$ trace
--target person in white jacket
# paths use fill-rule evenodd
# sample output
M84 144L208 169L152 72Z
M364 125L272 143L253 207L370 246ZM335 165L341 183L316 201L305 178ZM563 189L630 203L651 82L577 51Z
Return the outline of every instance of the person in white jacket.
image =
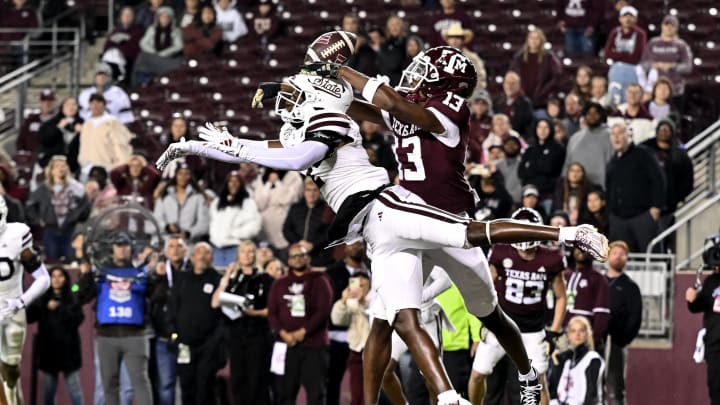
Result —
M234 42L241 37L247 35L248 29L239 11L235 8L236 4L235 0L218 0L214 2L216 14L216 21L223 31L223 41L230 43Z
M219 196L211 203L209 213L210 220L209 229L209 238L214 247L213 267L225 267L234 261L240 241L253 239L259 234L262 224L262 220L255 201L250 197L244 186L240 173L232 170L228 175L224 186Z

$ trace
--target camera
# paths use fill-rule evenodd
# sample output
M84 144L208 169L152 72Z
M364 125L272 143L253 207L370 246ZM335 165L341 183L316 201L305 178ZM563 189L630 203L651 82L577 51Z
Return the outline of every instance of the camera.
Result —
M712 236L707 237L704 244L705 248L702 255L703 261L706 268L710 269L714 269L720 267L720 233Z

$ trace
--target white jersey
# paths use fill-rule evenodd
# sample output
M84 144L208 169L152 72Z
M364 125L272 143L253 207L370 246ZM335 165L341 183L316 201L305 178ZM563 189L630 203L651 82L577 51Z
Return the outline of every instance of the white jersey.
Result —
M337 112L321 112L307 119L303 127L298 130L305 132L305 141L315 141L327 144L330 150L325 158L307 170L307 174L317 183L324 198L328 204L336 213L347 197L358 192L374 190L390 182L386 170L371 164L366 151L362 144L362 138L357 124L347 115ZM350 138L350 143L339 146Z
M32 247L33 239L32 234L28 226L22 223L7 223L7 228L0 236L0 300L7 298L14 298L19 296L23 293L22 288L22 267L20 263L20 255L24 250Z

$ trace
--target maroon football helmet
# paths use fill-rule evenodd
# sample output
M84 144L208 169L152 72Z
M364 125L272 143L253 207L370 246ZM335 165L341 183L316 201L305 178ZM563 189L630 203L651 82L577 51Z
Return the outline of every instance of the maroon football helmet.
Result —
M476 68L470 59L465 56L460 50L449 46L437 46L429 49L416 55L408 67L403 71L400 83L396 90L411 94L421 90L424 96L429 97L447 92L453 92L463 97L469 98L477 84L477 73Z

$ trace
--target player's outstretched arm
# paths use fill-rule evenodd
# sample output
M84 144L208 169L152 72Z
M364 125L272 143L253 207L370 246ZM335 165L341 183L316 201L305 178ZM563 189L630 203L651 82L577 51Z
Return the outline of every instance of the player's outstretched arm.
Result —
M253 163L281 170L292 170L296 171L305 170L325 157L329 150L328 146L322 143L313 141L303 142L291 148L261 148L240 144L236 147L207 142L193 141L172 143L156 162L157 167L162 171L173 160L185 155L195 155L229 163Z
M415 124L422 129L435 134L445 133L445 128L432 112L425 109L422 105L410 102L380 79L371 78L347 66L342 66L334 64L319 62L315 62L302 67L307 73L343 79L349 83L352 87L360 91L364 99L381 109L386 111L403 121Z
M0 318L4 319L12 316L20 310L24 308L31 303L46 291L50 286L50 277L44 265L32 248L27 248L20 254L20 261L26 271L31 272L34 280L28 289L19 297L13 297L5 299L5 304L0 313Z
M584 225L573 227L555 227L531 224L512 220L502 219L488 222L472 221L467 227L467 241L474 246L488 246L494 243L505 243L505 244L536 241L560 241L572 246L576 246L589 254L595 259L601 261L607 260L608 250L608 242L606 237L595 230L592 226Z

